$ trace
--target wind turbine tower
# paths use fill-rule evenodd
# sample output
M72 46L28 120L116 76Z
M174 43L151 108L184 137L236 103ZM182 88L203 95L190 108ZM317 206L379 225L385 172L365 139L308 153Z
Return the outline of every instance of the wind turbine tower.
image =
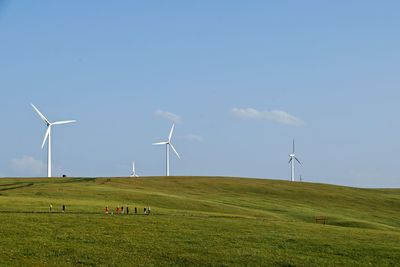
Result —
M170 148L172 148L172 149L178 158L180 159L180 157L178 153L172 144L171 141L175 125L173 124L167 141L155 143L152 144L155 145L166 145L166 176L169 176L170 172L170 155L169 157L170 152Z
M132 170L131 177L138 178L136 177L140 177L136 174L135 167L135 163L133 160L132 166Z
M290 155L289 153L289 164L291 164L291 181L295 181L295 166L296 160L301 166L302 164L296 156L295 153L295 140L293 140L293 151Z
M32 103L31 105L36 112L46 125L47 129L42 144L42 150L47 140L48 142L48 154L47 161L48 159L47 166L47 177L52 177L52 158L51 151L52 153L51 146L51 134L52 126L57 125L69 124L70 123L77 122L74 120L62 121L50 122Z

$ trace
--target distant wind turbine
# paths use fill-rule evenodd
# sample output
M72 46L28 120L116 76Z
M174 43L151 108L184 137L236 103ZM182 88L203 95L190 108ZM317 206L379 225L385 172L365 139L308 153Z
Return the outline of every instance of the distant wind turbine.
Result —
M169 176L169 169L170 171L169 163L170 159L169 158L170 150L170 146L180 160L180 157L178 153L174 147L171 142L171 140L173 133L175 125L172 126L172 127L167 141L155 143L152 144L155 145L166 145L166 176Z
M293 140L293 150L292 154L289 154L289 164L291 164L291 181L295 181L295 161L297 161L301 166L302 164L296 156L295 153L295 140Z
M32 103L31 105L36 112L45 123L47 128L41 148L42 146L42 150L43 148L47 140L48 140L48 153L47 172L47 177L52 177L52 164L51 145L51 130L53 125L61 125L76 122L76 120L60 121L55 122L51 122L35 107Z
M136 177L140 177L136 174L135 167L135 163L133 160L132 165L132 170L131 177L138 178Z

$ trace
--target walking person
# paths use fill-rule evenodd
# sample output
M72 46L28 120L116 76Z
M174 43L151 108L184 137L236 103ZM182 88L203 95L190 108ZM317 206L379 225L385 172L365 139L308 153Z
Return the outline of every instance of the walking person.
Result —
M134 211L135 209L135 214L137 214L137 207L135 207L135 208Z
M108 215L109 213L109 209L107 205L105 208L105 214Z
M129 215L129 207L127 205L126 210L126 214Z
M62 205L62 212L65 213L65 209L66 209L65 205Z
M53 205L50 203L49 208L49 212L52 212Z

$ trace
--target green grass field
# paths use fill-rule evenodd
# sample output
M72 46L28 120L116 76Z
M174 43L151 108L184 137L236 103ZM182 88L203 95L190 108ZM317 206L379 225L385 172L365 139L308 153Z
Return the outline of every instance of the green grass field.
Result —
M284 181L214 177L149 177L145 178L84 179L76 178L50 179L0 179L0 266L194 266L199 265L218 266L400 266L400 189L361 189L310 183L293 183ZM108 206L113 210L120 205L129 206L131 214L136 206L139 210L138 215L104 215L104 207ZM315 224L315 216L326 216L327 225ZM151 206L151 216L143 215L143 207ZM65 214L61 213L61 207L64 203L67 209ZM49 204L53 203L53 212L49 213Z

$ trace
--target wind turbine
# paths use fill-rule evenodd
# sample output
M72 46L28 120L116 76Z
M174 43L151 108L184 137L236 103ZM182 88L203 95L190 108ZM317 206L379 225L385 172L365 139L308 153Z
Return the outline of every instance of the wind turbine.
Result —
M297 161L301 166L302 164L296 156L295 153L295 140L293 140L293 150L292 154L289 154L289 164L291 164L291 181L295 181L295 161Z
M136 174L135 167L135 163L133 160L132 166L132 170L131 177L138 178L136 177L140 177Z
M155 143L152 144L155 145L166 145L166 176L169 176L169 161L170 161L169 157L170 151L170 146L172 149L180 160L180 157L178 153L174 147L171 142L171 140L173 133L175 125L173 124L167 141Z
M61 125L76 122L76 120L61 121L51 122L32 104L31 105L36 112L45 123L47 128L41 148L43 149L46 142L48 139L48 153L47 172L47 177L52 177L52 165L51 146L51 130L53 125Z

